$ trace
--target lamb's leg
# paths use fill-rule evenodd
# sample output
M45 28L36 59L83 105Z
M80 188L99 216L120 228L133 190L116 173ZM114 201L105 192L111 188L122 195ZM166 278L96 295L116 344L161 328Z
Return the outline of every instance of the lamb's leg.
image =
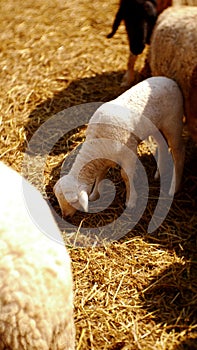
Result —
M185 154L185 148L184 143L182 137L182 124L179 125L181 126L177 125L176 131L174 128L163 131L165 137L168 142L168 146L170 147L173 159L174 164L173 171L173 175L171 185L169 192L171 196L179 190L180 184L182 176L184 164ZM163 176L166 172L166 158L168 155L168 148L165 142L165 140L158 136L153 135L158 145L158 169L156 173L155 178L157 178L160 171L160 176Z
M127 70L123 77L123 79L121 85L123 87L127 87L131 86L132 82L134 79L134 67L137 57L137 55L135 55L131 53L130 53L128 61L128 65Z
M136 157L138 156L133 156L132 159L128 159L126 162L126 164L122 164L121 173L121 175L125 183L126 187L126 206L131 209L135 207L137 198L137 194L135 189L133 180L135 171L136 163Z
M100 196L98 189L99 184L105 177L108 170L108 168L105 169L100 173L99 174L96 178L96 179L93 189L92 193L89 196L89 201L96 201Z
M175 139L175 141L173 138L169 140L169 146L170 146L174 162L173 177L170 190L169 193L169 195L173 195L174 191L176 193L179 189L182 177L183 170L184 166L185 154L185 147L184 143L182 139L182 135L180 135L179 139Z
M155 140L157 144L158 148L158 152L157 169L154 177L156 180L160 177L166 174L166 168L167 160L169 156L169 152L168 145L161 133L158 130L158 134L154 134L153 137Z
M99 177L97 177L94 185L93 190L89 196L89 201L96 201L100 196L99 192L98 191L98 187L99 183L102 179Z

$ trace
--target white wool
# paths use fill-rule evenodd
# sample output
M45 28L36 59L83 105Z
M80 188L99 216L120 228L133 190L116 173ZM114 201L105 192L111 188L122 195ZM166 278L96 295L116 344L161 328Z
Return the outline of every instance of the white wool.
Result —
M184 112L187 122L189 131L195 142L197 142L197 106L196 102L197 90L197 6L177 6L168 8L159 16L153 31L150 48L149 60L151 71L153 76L165 76L176 81L182 92L184 100Z
M172 181L170 192L172 195L174 185L177 191L181 178L184 160L184 147L182 139L183 117L183 101L181 92L178 86L173 80L163 77L154 77L146 80L136 85L125 92L116 99L106 103L99 107L91 118L88 125L86 133L86 139L68 175L63 176L55 185L54 190L64 216L71 215L81 206L87 212L87 200L94 200L98 198L98 184L105 176L108 169L114 166L118 163L122 169L121 174L126 184L127 194L126 203L128 207L134 207L136 202L137 196L134 186L133 180L138 143L151 135L154 136L158 144L160 152L159 159L159 169L165 172L165 161L162 160L163 146L158 130L163 133L171 149L174 160L176 173ZM133 151L134 156L128 156L127 148ZM69 201L71 191L75 201ZM83 204L85 200L86 210Z
M73 299L71 266L69 256L64 246L50 239L44 234L47 227L49 231L54 233L56 238L61 241L60 231L57 227L47 204L38 191L18 174L0 162L0 287L0 350L7 349L18 350L22 349L29 350L47 350L51 349L62 350L73 350L75 341L75 331L73 319ZM39 214L42 219L39 223L34 220L29 211L24 194L24 189L33 205L39 207Z

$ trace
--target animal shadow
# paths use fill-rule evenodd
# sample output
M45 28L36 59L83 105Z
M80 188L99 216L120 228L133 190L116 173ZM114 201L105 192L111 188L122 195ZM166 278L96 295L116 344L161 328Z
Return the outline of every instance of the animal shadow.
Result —
M77 79L71 82L66 88L54 93L53 97L48 99L36 106L34 110L30 114L27 122L25 126L25 130L27 143L22 146L28 149L26 150L36 154L42 154L47 153L49 148L48 145L52 143L54 134L59 137L58 146L55 150L57 154L63 150L65 153L69 150L66 146L66 140L76 131L71 129L68 133L64 134L61 123L69 123L75 116L79 121L80 113L85 114L89 113L86 117L88 121L97 107L97 105L86 108L79 108L85 104L103 103L114 99L127 89L121 86L122 77L125 71L120 71L116 72L112 71L113 72L106 72L102 74L97 74L92 77ZM55 117L52 123L49 127L49 123L45 125L46 122L52 117L54 117L61 112L67 110L65 117L65 112L60 119L55 122ZM134 84L138 83L146 77L143 72L137 74ZM36 138L32 150L32 143L30 149L29 143L38 130L40 131ZM77 107L72 109L68 112L69 107Z
M165 329L168 331L174 330L178 332L189 329L196 324L197 316L197 278L196 280L197 272L197 267L196 260L192 259L182 263L175 263L162 271L162 273L152 278L150 283L144 290L141 296L142 302L147 311L154 315L154 320L159 324L165 325ZM185 338L174 350L189 349L197 349L197 333L194 332L194 338L189 339Z

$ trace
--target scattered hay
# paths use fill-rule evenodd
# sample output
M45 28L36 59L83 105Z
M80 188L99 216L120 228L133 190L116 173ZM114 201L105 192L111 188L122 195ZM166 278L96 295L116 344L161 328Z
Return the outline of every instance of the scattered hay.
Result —
M1 33L0 69L1 79L0 99L1 117L1 159L19 172L25 173L31 182L39 188L46 197L56 212L60 213L52 188L59 177L62 163L71 150L83 141L85 127L74 129L66 135L61 135L61 122L59 126L60 137L47 155L45 151L54 136L53 129L27 152L27 144L38 129L55 114L69 107L86 103L107 101L119 95L123 91L119 84L127 65L128 46L124 26L121 26L113 39L107 40L105 36L110 30L117 7L117 1L113 0L110 4L103 0L92 2L81 0L75 0L68 2L61 0L40 1L2 0L0 4L1 26L5 29ZM187 151L181 192L176 195L168 215L160 227L152 234L147 234L147 228L156 206L159 190L158 182L154 182L155 161L150 152L153 146L143 144L139 149L139 157L147 172L150 191L147 206L141 218L134 228L128 232L124 227L117 228L112 243L108 241L97 247L92 248L92 241L79 241L85 248L69 247L73 265L73 272L75 283L75 316L77 332L77 349L91 349L132 350L141 349L170 350L197 349L196 341L197 337L197 243L196 239L197 229L197 171L196 167L197 149L186 133ZM120 215L124 210L125 190L118 167L108 173L108 178L113 180L116 187L116 199L104 212L86 215L77 213L72 222L75 226L74 233L78 232L79 238L82 227L102 226ZM145 76L142 68L146 55L142 55L136 65L136 83ZM60 223L66 243L72 245L72 240L68 243L68 233L64 227L64 223ZM40 181L40 164L44 161L43 181ZM22 163L26 152L29 162L27 167ZM125 225L131 220L127 218ZM116 237L122 238L117 242ZM126 237L121 236L126 232Z
M176 256L173 251L167 251L158 244L145 243L142 238L135 238L122 244L116 243L97 249L72 249L71 256L73 261L76 296L77 304L75 309L77 330L79 342L78 349L175 349L181 349L181 339L194 345L190 348L195 350L195 339L192 344L191 338L196 336L196 308L196 296L192 292L197 288L196 279L197 267L196 262L187 262L181 257Z

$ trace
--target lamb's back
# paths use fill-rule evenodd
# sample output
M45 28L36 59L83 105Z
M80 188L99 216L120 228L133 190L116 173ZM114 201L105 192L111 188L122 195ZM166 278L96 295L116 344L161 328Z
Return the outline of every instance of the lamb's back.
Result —
M182 94L176 82L171 79L163 77L151 77L134 86L115 99L102 105L94 114L91 119L87 131L87 138L99 138L103 137L117 139L126 144L130 134L132 133L141 139L145 138L152 132L150 130L152 123L158 128L162 127L163 121L167 122L167 118L174 119L179 118L180 111L182 108ZM148 126L147 123L149 121L153 122Z

